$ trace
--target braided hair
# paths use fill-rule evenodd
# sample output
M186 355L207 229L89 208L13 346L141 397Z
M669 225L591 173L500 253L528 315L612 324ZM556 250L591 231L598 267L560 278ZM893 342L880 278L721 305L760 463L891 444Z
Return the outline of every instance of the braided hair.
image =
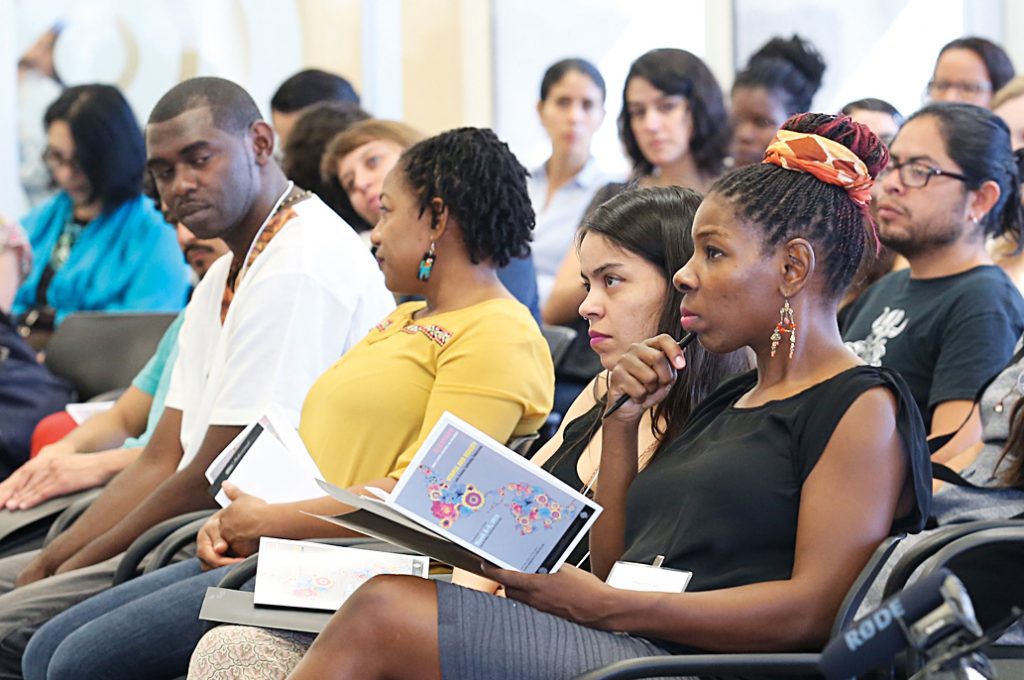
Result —
M870 219L864 210L854 203L842 187L826 183L807 173L788 170L775 165L762 163L735 170L717 181L708 192L724 197L732 204L737 216L760 228L764 234L764 245L766 250L794 238L807 238L823 256L827 293L838 298L852 280L862 259L866 242L865 219ZM875 177L888 164L888 152L884 144L866 127L843 115L804 113L792 117L783 124L782 129L819 135L840 143L855 153L866 165L871 176Z
M433 199L440 198L452 217L458 222L469 257L475 265L488 260L499 268L508 264L512 258L523 258L529 255L535 216L526 186L527 172L507 146L489 129L465 127L448 131L415 144L404 152L398 163L407 183L418 197L421 215L428 210Z

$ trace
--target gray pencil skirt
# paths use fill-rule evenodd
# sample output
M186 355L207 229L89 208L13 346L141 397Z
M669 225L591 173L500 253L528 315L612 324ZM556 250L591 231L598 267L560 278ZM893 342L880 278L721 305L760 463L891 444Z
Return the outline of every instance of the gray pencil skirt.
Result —
M595 630L540 611L524 604L442 582L437 582L439 643L442 677L446 680L570 680L582 673L619 660L665 655L672 653L647 640L629 635Z

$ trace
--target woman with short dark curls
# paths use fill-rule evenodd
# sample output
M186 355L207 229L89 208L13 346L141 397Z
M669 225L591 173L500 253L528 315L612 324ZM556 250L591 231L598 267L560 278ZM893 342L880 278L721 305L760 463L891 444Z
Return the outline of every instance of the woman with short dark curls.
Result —
M533 679L568 678L617 660L694 651L795 651L821 649L843 597L880 541L894 532L921 530L930 508L930 470L922 420L903 380L889 369L866 366L843 345L835 318L837 301L857 268L865 243L864 223L873 178L887 163L887 150L870 131L844 117L806 113L788 120L768 149L764 163L738 170L715 183L693 219L694 255L673 279L683 294L680 323L710 352L752 348L758 368L723 383L696 408L680 434L662 447L641 472L637 464L637 431L644 412L665 398L688 365L673 337L664 334L632 346L610 374L609 401L626 394L628 402L603 422L598 501L605 509L590 534L592 574L566 565L554 574L527 574L485 566L484 573L504 586L506 599L441 582L394 576L373 578L344 603L290 677L294 680L317 678L444 678ZM686 593L621 591L602 582L617 561L651 564L657 559L665 567L693 572Z

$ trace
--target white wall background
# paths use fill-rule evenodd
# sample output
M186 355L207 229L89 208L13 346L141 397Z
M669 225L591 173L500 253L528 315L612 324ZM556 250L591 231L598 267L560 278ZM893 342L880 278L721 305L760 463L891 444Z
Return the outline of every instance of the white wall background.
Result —
M306 65L337 69L362 87L366 108L386 117L403 118L429 132L462 124L494 125L529 166L543 161L549 148L535 112L540 80L546 67L563 56L588 57L602 69L608 86L607 117L593 148L604 166L625 172L615 129L623 79L630 62L649 48L679 46L704 57L727 92L735 69L744 65L750 53L773 35L798 32L816 43L830 66L814 107L832 111L851 99L874 95L889 100L907 114L919 106L939 46L965 33L987 36L1002 44L1024 71L1024 0L861 0L857 4L823 0L50 0L0 0L0 213L20 214L15 156L16 92L14 61L36 38L59 18L68 23L58 47L57 66L69 82L107 81L122 85L142 120L158 97L180 78L202 73L233 78L251 91L261 107L268 109L270 95L284 78ZM445 91L443 98L424 97L424 92Z

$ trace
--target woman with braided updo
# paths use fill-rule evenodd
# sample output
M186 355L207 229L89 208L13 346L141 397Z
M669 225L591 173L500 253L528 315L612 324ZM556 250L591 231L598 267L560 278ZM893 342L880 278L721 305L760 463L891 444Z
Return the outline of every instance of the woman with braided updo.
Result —
M611 372L609 401L628 394L628 402L603 422L598 501L605 509L590 533L592 574L567 566L555 574L531 575L484 566L484 572L505 587L505 599L443 583L403 577L375 577L349 599L318 638L290 678L567 678L616 660L690 651L795 651L821 648L844 595L880 540L893 532L920 530L929 511L930 479L923 424L905 384L893 371L865 366L842 344L835 318L836 304L859 263L865 242L865 212L874 175L885 166L888 151L870 131L844 117L807 114L790 119L770 146L764 163L738 170L715 183L693 219L694 255L673 279L683 294L681 323L711 352L730 352L747 345L756 355L757 369L725 382L696 407L679 436L664 445L642 471L637 472L637 431L642 413L664 398L685 366L684 354L666 334L633 345ZM667 594L618 590L601 582L617 560L650 564L659 557L666 567L693 571L687 592Z

